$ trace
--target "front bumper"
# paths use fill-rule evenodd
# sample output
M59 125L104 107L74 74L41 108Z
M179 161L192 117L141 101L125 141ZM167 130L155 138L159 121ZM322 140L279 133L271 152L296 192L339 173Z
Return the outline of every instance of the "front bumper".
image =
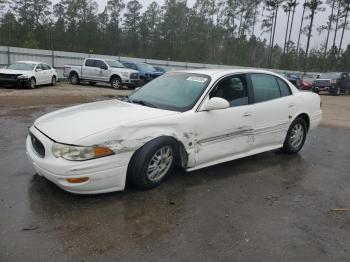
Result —
M30 83L29 79L0 79L0 86L9 87L16 87L18 88L29 87Z
M30 132L44 145L45 151L45 157L40 157L33 148L29 134L26 140L26 147L28 159L32 162L34 168L38 175L43 176L63 189L69 192L79 194L96 194L124 190L128 165L132 153L130 152L87 161L69 161L61 158L57 158L52 155L51 149L54 142L39 131L35 127L31 127ZM77 184L68 183L67 178L81 178L83 177L88 177L89 181Z
M139 86L140 83L140 79L122 79L122 84L127 86L130 87L135 87Z

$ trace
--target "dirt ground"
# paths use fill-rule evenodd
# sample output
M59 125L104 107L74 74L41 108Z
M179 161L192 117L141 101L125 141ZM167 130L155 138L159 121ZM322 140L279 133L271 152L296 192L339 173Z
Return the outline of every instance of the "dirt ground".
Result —
M149 191L139 191L129 187L122 192L101 195L81 196L68 193L35 174L25 154L25 139L29 127L37 117L55 109L78 103L106 99L128 94L131 90L114 90L106 86L72 86L61 83L56 87L44 87L34 90L22 90L0 89L0 261L166 261L257 261L261 262L350 261L350 94L337 97L322 95L324 118L321 126L309 134L303 150L298 155L286 155L273 151L187 173L179 169L159 187Z

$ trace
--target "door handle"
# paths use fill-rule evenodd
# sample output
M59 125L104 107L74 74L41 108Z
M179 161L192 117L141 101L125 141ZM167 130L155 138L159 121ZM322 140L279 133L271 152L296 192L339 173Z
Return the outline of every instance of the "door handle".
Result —
M243 117L248 117L252 116L252 112L245 112L243 115Z
M294 103L291 103L291 105L290 103L288 107L291 108L292 108L296 106Z

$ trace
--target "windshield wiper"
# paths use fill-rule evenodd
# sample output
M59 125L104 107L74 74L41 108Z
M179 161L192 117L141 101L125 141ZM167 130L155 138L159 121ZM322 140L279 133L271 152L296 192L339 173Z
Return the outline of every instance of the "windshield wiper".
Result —
M149 107L158 108L157 106L151 103L141 100L136 99L132 100L130 98L126 98L132 103L138 104Z

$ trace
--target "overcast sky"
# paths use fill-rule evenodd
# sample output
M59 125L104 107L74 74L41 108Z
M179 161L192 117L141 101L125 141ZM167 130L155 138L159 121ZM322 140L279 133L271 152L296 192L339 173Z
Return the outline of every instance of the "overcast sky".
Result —
M319 47L325 41L326 33L319 35L315 28L327 23L326 22L330 13L330 10L327 10L327 12L323 12L316 14L315 20L315 24L313 32L313 36L311 40L311 48L315 47ZM281 46L283 46L285 33L285 28L287 21L287 15L280 8L279 14L277 19L276 38L277 43ZM297 42L298 34L302 12L302 3L297 8L293 26L292 39L296 44ZM343 43L343 49L350 41L350 35L349 31L345 31ZM104 8L108 0L98 0L99 9L102 11ZM269 36L265 34L261 35L260 25L258 25L256 31L256 35L262 37L266 38ZM153 0L139 0L144 7L144 10ZM304 47L306 44L306 37L304 34L301 38L301 43ZM187 0L188 6L192 7L196 0ZM337 43L339 43L341 35L341 31L338 31L337 39ZM330 37L329 47L332 43L333 39L333 33ZM164 0L155 0L161 5L164 3ZM59 0L53 0L53 4L59 2Z

